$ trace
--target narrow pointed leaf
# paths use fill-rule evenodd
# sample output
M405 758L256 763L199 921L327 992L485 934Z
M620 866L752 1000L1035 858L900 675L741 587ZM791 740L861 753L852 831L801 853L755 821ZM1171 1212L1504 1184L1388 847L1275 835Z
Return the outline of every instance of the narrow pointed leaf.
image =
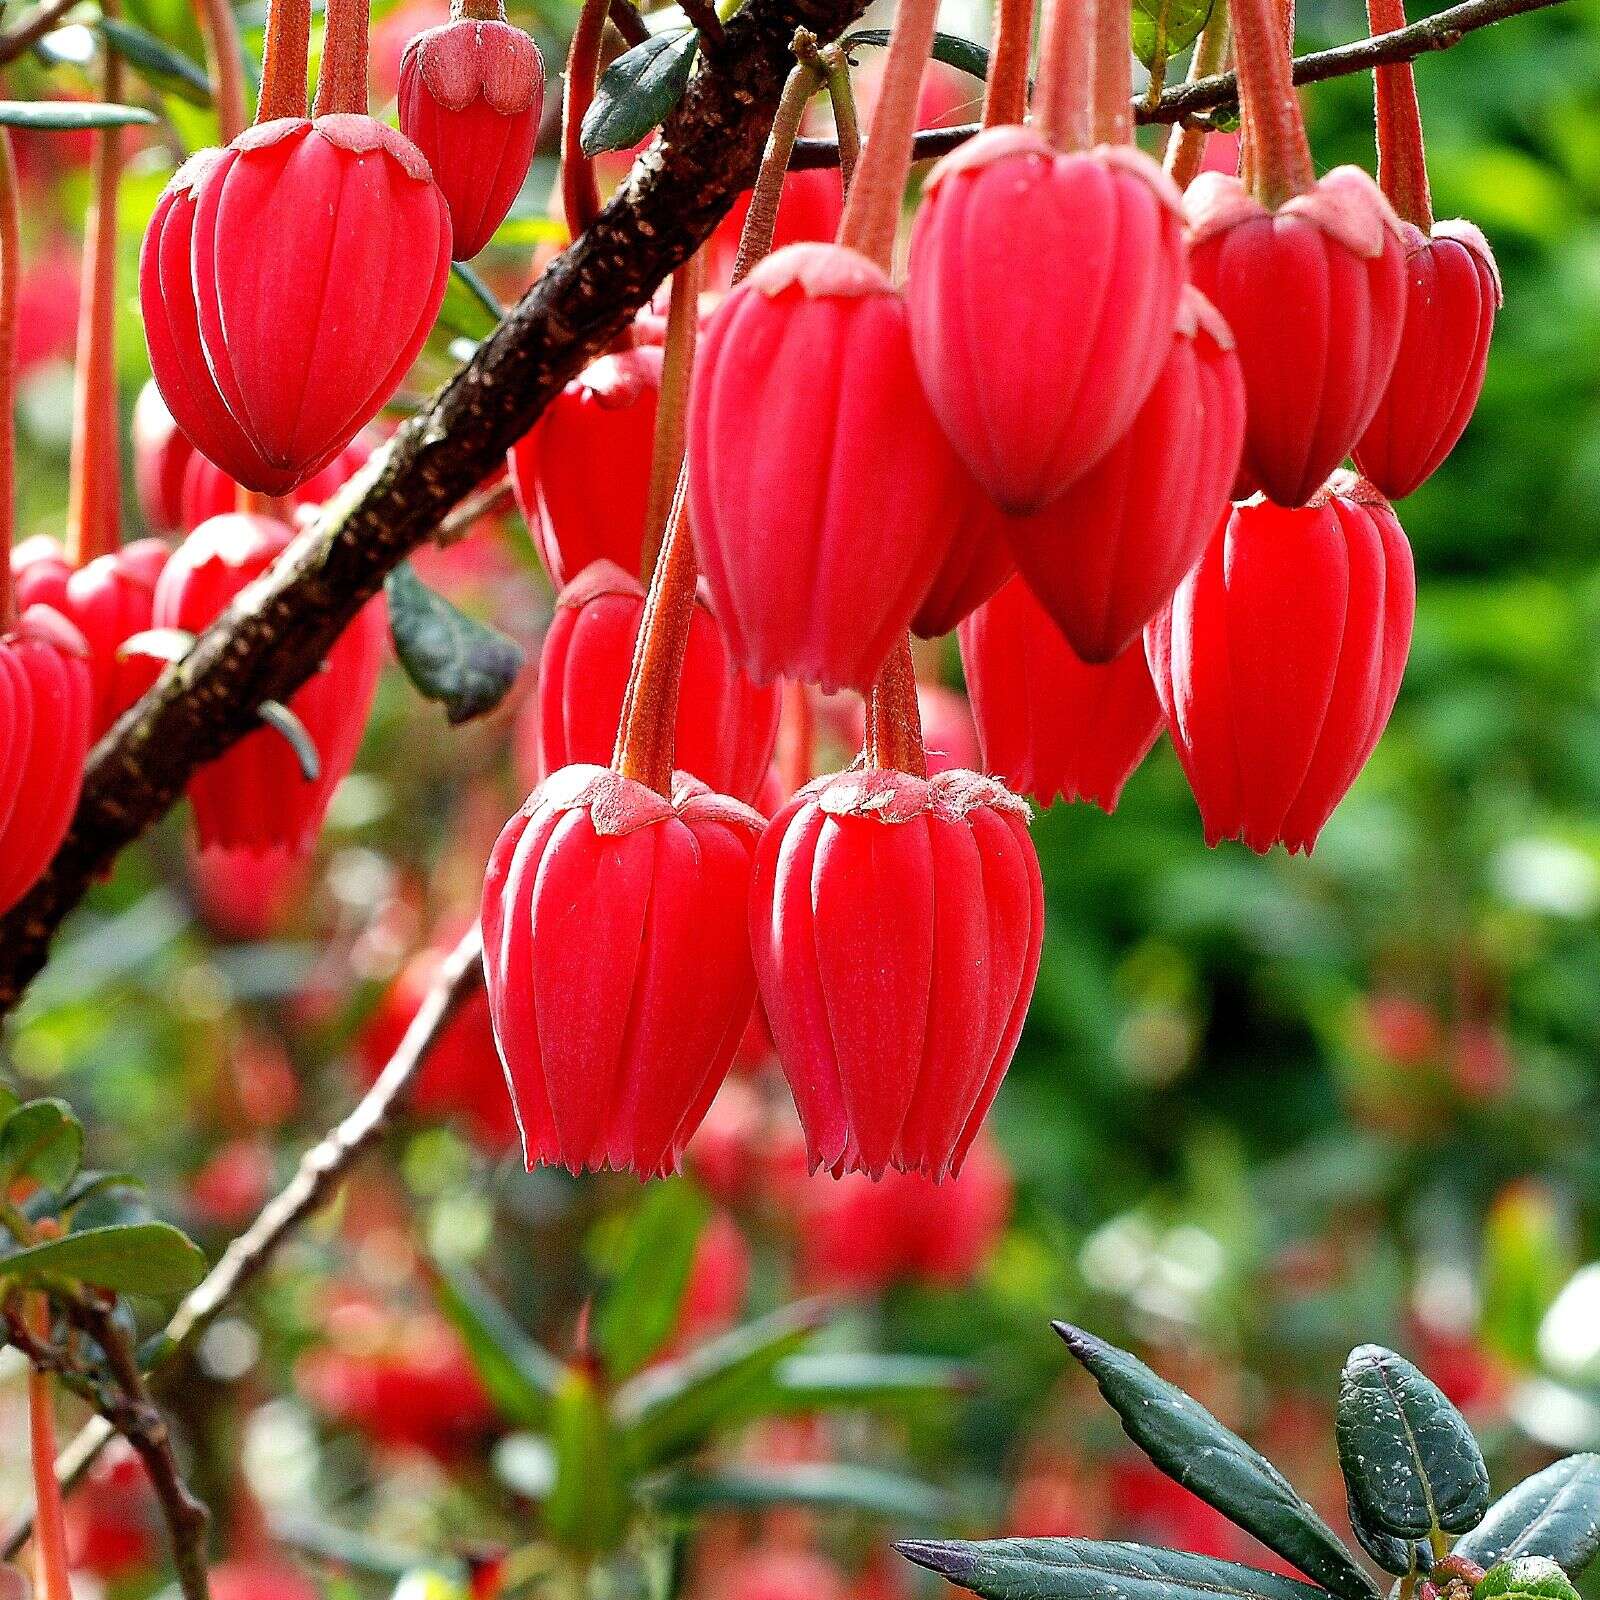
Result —
M55 101L20 101L0 100L0 126L32 130L69 132L116 126L153 124L158 120L151 111L132 106L102 103Z
M817 1302L789 1306L698 1347L684 1357L646 1370L616 1391L613 1405L631 1457L638 1468L660 1464L697 1446L713 1433L743 1420L761 1409L759 1402L773 1393L773 1375L782 1362L797 1352L823 1322L826 1309Z
M1489 1506L1490 1486L1482 1454L1464 1418L1437 1387L1411 1363L1381 1346L1365 1345L1351 1352L1342 1375L1336 1417L1336 1431L1341 1464L1352 1500L1368 1527L1404 1538L1425 1538L1435 1529L1458 1534L1478 1524Z
M295 756L303 778L308 783L315 783L320 775L320 754L309 732L296 714L287 706L275 700L266 700L258 708L259 719L286 740Z
M528 1429L546 1425L552 1402L565 1372L559 1360L531 1338L469 1268L456 1265L436 1265L432 1277L433 1292L441 1311L460 1334L474 1368L498 1411L509 1421Z
M95 25L108 45L156 89L173 94L191 105L209 107L213 100L212 85L205 69L193 60L143 28L120 18L102 16Z
M935 34L931 55L933 59L982 80L986 79L989 67L989 51L979 43L954 35L940 32ZM889 31L885 29L860 29L846 36L840 43L847 50L859 46L885 47L889 42Z
M718 1471L680 1471L668 1475L646 1488L650 1499L661 1510L687 1516L719 1511L756 1511L782 1507L803 1507L820 1510L855 1511L903 1522L939 1524L951 1519L953 1508L950 1498L935 1488L904 1475L848 1463L825 1463L804 1466L729 1468Z
M921 1407L940 1399L971 1391L977 1384L971 1368L933 1358L864 1352L830 1351L796 1355L783 1362L774 1375L774 1404L767 1409L806 1414L834 1410L857 1409L893 1412Z
M663 1348L677 1325L698 1239L709 1212L707 1201L695 1187L681 1179L650 1185L630 1219L623 1243L618 1271L599 1301L592 1323L593 1338L613 1382L630 1377Z
M1586 1453L1566 1457L1524 1481L1493 1504L1480 1524L1458 1542L1456 1552L1485 1567L1529 1554L1551 1558L1571 1575L1580 1575L1600 1552L1600 1454Z
M27 1102L13 1111L0 1126L0 1195L18 1178L27 1177L58 1193L66 1189L80 1168L84 1145L83 1129L72 1109L62 1100L50 1098Z
M27 1284L53 1279L72 1279L117 1292L169 1297L188 1291L206 1274L206 1260L198 1247L176 1228L158 1221L91 1228L17 1251L0 1260L0 1279Z
M1076 1359L1091 1373L1105 1398L1117 1410L1127 1434L1161 1470L1253 1535L1265 1545L1343 1600L1372 1600L1377 1591L1341 1541L1273 1464L1221 1423L1191 1397L1156 1374L1136 1357L1068 1324L1058 1323L1056 1329Z
M655 35L617 57L602 73L580 131L580 144L586 155L629 149L645 137L671 113L687 86L698 48L698 34L694 30Z
M443 705L449 724L457 725L490 711L502 702L524 664L523 650L500 631L470 618L420 581L409 563L402 563L390 573L385 583L389 624L397 656L409 679L422 695Z
M1315 1586L1229 1561L1134 1544L1059 1538L940 1543L906 1540L895 1545L902 1555L989 1600L1324 1600L1323 1592Z

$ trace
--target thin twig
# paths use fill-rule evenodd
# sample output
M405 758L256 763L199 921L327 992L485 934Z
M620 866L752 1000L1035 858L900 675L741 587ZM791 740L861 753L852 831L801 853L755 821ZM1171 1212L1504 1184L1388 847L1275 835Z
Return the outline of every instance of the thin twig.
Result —
M355 1162L378 1138L435 1042L482 977L480 936L475 926L448 956L395 1052L375 1082L349 1114L302 1157L293 1177L244 1232L236 1238L206 1277L179 1306L165 1328L152 1369L164 1363L204 1331L240 1290L260 1273L287 1238L329 1199ZM103 1415L85 1425L57 1459L57 1474L65 1489L73 1488L117 1430ZM30 1512L9 1531L0 1558L11 1559L29 1537L32 1521Z
M180 1470L166 1418L151 1397L128 1336L104 1303L87 1296L69 1306L69 1313L101 1347L119 1392L102 1403L102 1417L127 1440L139 1457L159 1501L168 1530L175 1569L184 1600L209 1600L208 1560L209 1509L191 1492Z
M636 46L650 37L650 31L642 16L630 0L610 0L609 15L611 21L629 48Z
M1469 34L1515 16L1563 4L1567 0L1468 0L1401 29L1298 57L1292 65L1295 85L1308 85L1415 58L1426 53L1451 48ZM1137 98L1132 104L1135 122L1167 124L1237 105L1237 75L1232 71L1169 87L1153 105ZM915 160L935 159L964 144L979 132L978 123L919 131L914 146ZM795 169L837 166L839 157L836 141L825 138L805 138L796 143L791 167Z
M54 30L78 0L46 0L43 4L12 28L0 34L0 66L10 62L26 53L48 33Z
M711 52L719 51L725 43L725 33L722 22L711 0L680 0L681 7L688 19L699 33L703 48Z

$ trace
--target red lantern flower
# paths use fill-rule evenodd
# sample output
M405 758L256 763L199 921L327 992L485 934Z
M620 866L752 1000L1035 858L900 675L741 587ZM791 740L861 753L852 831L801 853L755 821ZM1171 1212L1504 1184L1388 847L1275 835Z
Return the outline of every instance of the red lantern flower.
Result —
M1353 451L1357 467L1388 497L1401 498L1411 493L1434 473L1466 429L1482 387L1495 318L1503 298L1498 268L1486 239L1470 222L1452 221L1435 224L1430 237L1409 223L1401 224L1406 256L1404 329L1394 371L1377 409Z
M365 116L339 111L312 119L285 117L251 126L225 150L201 152L180 169L153 213L141 255L141 298L153 372L169 410L197 448L249 489L285 495L333 459L393 393L423 345L442 299L450 262L450 216L424 158L404 136Z
M706 323L689 406L690 519L702 571L735 660L759 683L786 675L829 688L867 688L931 589L951 542L948 502L960 470L923 396L911 355L904 305L880 266L842 245L797 244L765 259L719 306Z
M1008 519L973 478L963 472L964 485L953 494L952 503L961 509L953 516L954 534L931 588L912 619L911 630L922 638L939 638L953 630L964 617L995 593L1016 569L1006 534Z
M179 502L180 518L177 526L188 532L213 517L226 515L239 509L240 485L220 467L199 453L191 451L184 473ZM337 457L285 497L291 507L320 506L333 496L369 458L376 441L362 434L341 450Z
M1162 370L1129 429L1098 463L1035 516L1006 520L1003 531L1022 576L1083 662L1105 664L1137 645L1143 628L1196 561L1227 506L1246 426L1244 386L1228 328L1199 292L1186 288Z
M424 1118L459 1118L487 1154L497 1157L517 1144L518 1128L495 1045L487 998L482 988L474 986L448 1025L440 1032L408 1094L408 1106ZM375 1081L398 1048L437 976L444 956L440 950L430 949L420 952L403 967L363 1027L358 1042L359 1057L368 1083Z
M799 792L773 820L762 839L751 887L750 934L763 1004L804 1127L811 1163L838 1173L860 1169L877 1176L890 1166L940 1179L959 1170L1014 1052L1038 968L1043 924L1042 887L1025 804L992 779L954 770L923 780L904 772L876 768L825 777Z
M569 764L607 765L615 748L625 692L645 607L644 589L638 580L608 561L593 563L562 591L540 655L538 699L538 742L541 773L546 776ZM682 672L675 727L675 765L719 793L750 803L764 783L777 739L781 694L778 686L757 687L732 663L717 620L702 599L696 602Z
M745 917L751 857L763 823L759 815L680 773L672 800L607 768L564 767L535 790L502 832L487 868L482 915L486 981L497 1042L507 1070L528 1164L560 1164L575 1172L610 1167L649 1176L671 1173L726 1073L755 997Z
M331 649L325 666L296 691L287 703L316 746L318 774L308 781L288 741L269 727L253 732L195 774L188 787L201 848L305 852L313 845L334 791L354 763L380 670L386 628L381 603L366 605ZM294 539L293 531L273 518L236 514L212 519L193 532L168 562L156 587L152 625L198 633L208 626L244 588L265 572Z
M170 414L153 379L141 388L132 416L131 429L135 485L140 509L148 525L157 532L174 531L180 527L182 489L187 465L195 449Z
M1199 563L1146 633L1147 654L1167 725L1201 811L1207 843L1238 837L1259 853L1278 843L1306 853L1374 749L1396 700L1411 637L1415 595L1411 549L1392 510L1370 485L1341 473L1305 507L1289 510L1257 498L1234 508Z
M425 156L449 208L455 260L469 260L483 249L506 216L521 187L531 160L543 102L544 72L537 46L525 32L505 22L503 6L497 5L498 19L463 16L414 36L405 47L400 69L399 114L401 129Z
M1304 505L1356 444L1381 400L1395 364L1405 313L1404 262L1398 220L1370 176L1353 167L1340 167L1272 211L1249 194L1238 179L1215 172L1202 173L1184 194L1184 211L1191 230L1191 279L1222 314L1233 333L1248 398L1244 468L1269 496L1285 506Z
M44 605L27 607L0 641L0 913L9 910L33 887L65 835L81 789L89 740L89 720L93 688L87 648L80 633L63 616Z
M662 349L646 345L601 357L565 386L507 457L513 488L552 583L561 589L595 560L608 560L635 576L639 575L649 488L651 453L661 378Z
M1161 710L1140 641L1105 665L1089 665L1079 658L1024 583L1017 578L968 618L959 631L960 649L986 770L1047 807L1056 799L1089 801L1113 813L1127 780L1152 748L1161 729Z
M1102 146L1090 152L1059 153L1033 131L1012 126L988 129L940 162L928 181L912 240L908 297L918 371L939 421L980 483L1004 510L1016 516L1036 511L1094 465L1128 429L1167 356L1186 265L1176 189L1155 163L1132 147Z

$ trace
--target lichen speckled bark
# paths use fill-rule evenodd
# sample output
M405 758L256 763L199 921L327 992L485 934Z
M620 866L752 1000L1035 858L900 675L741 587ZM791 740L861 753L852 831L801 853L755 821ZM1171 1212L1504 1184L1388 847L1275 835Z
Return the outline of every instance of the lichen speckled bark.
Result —
M284 699L314 671L345 624L379 590L388 571L430 536L442 517L490 473L567 379L610 342L659 284L706 238L753 174L792 59L791 43L797 27L830 41L864 9L865 0L752 0L727 26L725 48L698 72L659 141L586 233L550 267L463 370L400 429L382 465L358 478L272 572L252 586L94 750L73 825L41 883L0 922L0 1012L9 1008L42 965L55 930L100 873L178 799L190 774L256 726L253 709L266 699Z

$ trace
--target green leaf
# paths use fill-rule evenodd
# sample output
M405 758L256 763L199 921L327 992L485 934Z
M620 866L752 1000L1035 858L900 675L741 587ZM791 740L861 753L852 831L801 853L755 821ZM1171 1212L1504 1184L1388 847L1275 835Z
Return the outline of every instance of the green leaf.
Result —
M1153 1372L1135 1357L1066 1323L1055 1325L1074 1357L1091 1373L1105 1398L1119 1414L1125 1431L1159 1468L1330 1591L1349 1600L1373 1600L1376 1590L1337 1536L1272 1463L1218 1421L1194 1399Z
M187 1292L205 1276L207 1262L198 1247L176 1228L157 1221L87 1229L17 1251L0 1260L0 1276L22 1283L35 1283L52 1278L73 1279L118 1292L167 1297Z
M206 71L193 60L143 28L119 18L102 16L95 25L108 45L156 89L173 94L191 105L209 108L213 99L212 87Z
M442 703L449 724L457 725L492 710L502 702L525 662L522 648L499 631L468 617L419 579L408 561L391 570L385 584L389 624L396 654L410 681L425 698Z
M961 37L940 32L935 34L931 54L933 59L982 80L987 78L989 66L989 51L982 45ZM856 46L886 47L891 35L888 29L862 29L845 36L839 43L847 51Z
M580 143L585 155L630 149L665 120L686 90L698 48L698 33L692 30L655 35L617 57L602 74L580 130Z
M40 131L75 131L116 126L153 124L158 120L153 113L142 108L123 105L71 101L18 101L0 100L0 126Z
M134 1174L118 1171L100 1171L90 1169L81 1171L64 1191L59 1194L45 1191L31 1198L25 1210L31 1221L46 1216L63 1217L88 1201L111 1191L120 1190L139 1192L145 1188L144 1181Z
M805 1414L850 1408L889 1411L919 1408L944 1397L969 1391L976 1385L970 1368L928 1357L838 1351L798 1354L783 1362L775 1372L773 1403L765 1409Z
M286 740L295 756L304 781L308 783L317 783L321 769L320 753L311 735L299 718L287 705L275 700L265 700L258 708L258 716L262 722Z
M789 1306L700 1346L682 1358L647 1370L617 1390L613 1407L631 1457L641 1467L655 1465L693 1449L718 1429L743 1420L760 1409L759 1401L773 1394L773 1372L810 1338L825 1319L825 1308L815 1301Z
M591 1326L596 1346L605 1359L608 1375L616 1382L631 1376L662 1349L676 1328L698 1238L709 1213L708 1202L694 1186L680 1179L649 1186L627 1225L617 1273L599 1301Z
M8 1084L0 1081L0 1124L5 1121L21 1102L18 1093Z
M1556 1562L1543 1556L1525 1556L1493 1566L1473 1590L1473 1600L1579 1600L1578 1593L1568 1576Z
M1490 1485L1482 1454L1464 1418L1437 1387L1413 1365L1390 1350L1366 1344L1352 1351L1342 1374L1336 1417L1337 1448L1351 1498L1368 1527L1405 1538L1426 1538L1436 1529L1459 1534L1479 1523L1490 1501Z
M436 1265L432 1284L438 1305L464 1341L471 1363L499 1412L510 1421L524 1427L542 1427L547 1423L552 1401L565 1373L561 1363L528 1335L471 1270L461 1265Z
M591 1377L579 1367L567 1369L553 1403L551 1439L555 1463L555 1481L544 1506L546 1528L564 1549L587 1555L614 1549L626 1529L630 1511L629 1482L613 1419Z
M1209 21L1215 0L1133 0L1131 23L1133 48L1138 58L1148 69L1182 51L1192 44Z
M1370 1527L1362 1516L1359 1508L1347 1495L1347 1510L1353 1533L1362 1547L1383 1571L1399 1577L1411 1572L1414 1566L1424 1572L1430 1570L1433 1562L1431 1546L1427 1543L1403 1539Z
M12 1112L0 1126L0 1195L18 1178L27 1176L53 1191L62 1192L76 1175L82 1160L84 1136L82 1127L69 1105L58 1099L42 1099L26 1103Z
M950 1520L954 1510L948 1495L905 1475L852 1464L825 1463L792 1467L730 1468L718 1471L682 1470L658 1480L645 1491L661 1510L687 1516L718 1511L757 1511L780 1507L805 1507L818 1510L855 1511L903 1522L942 1524Z
M475 270L465 263L453 263L439 313L439 323L452 335L478 342L491 336L504 314L504 308Z
M1456 1545L1455 1552L1485 1567L1533 1553L1548 1557L1574 1576L1582 1573L1600 1552L1600 1454L1586 1453L1565 1457L1524 1481L1492 1505L1481 1522Z
M134 656L145 656L171 663L182 660L193 647L197 636L188 630L172 627L147 629L133 634L120 644L116 652L118 660Z
M1229 1561L1133 1544L1057 1538L938 1543L904 1540L895 1547L909 1559L990 1600L1324 1600L1323 1592L1312 1585Z

